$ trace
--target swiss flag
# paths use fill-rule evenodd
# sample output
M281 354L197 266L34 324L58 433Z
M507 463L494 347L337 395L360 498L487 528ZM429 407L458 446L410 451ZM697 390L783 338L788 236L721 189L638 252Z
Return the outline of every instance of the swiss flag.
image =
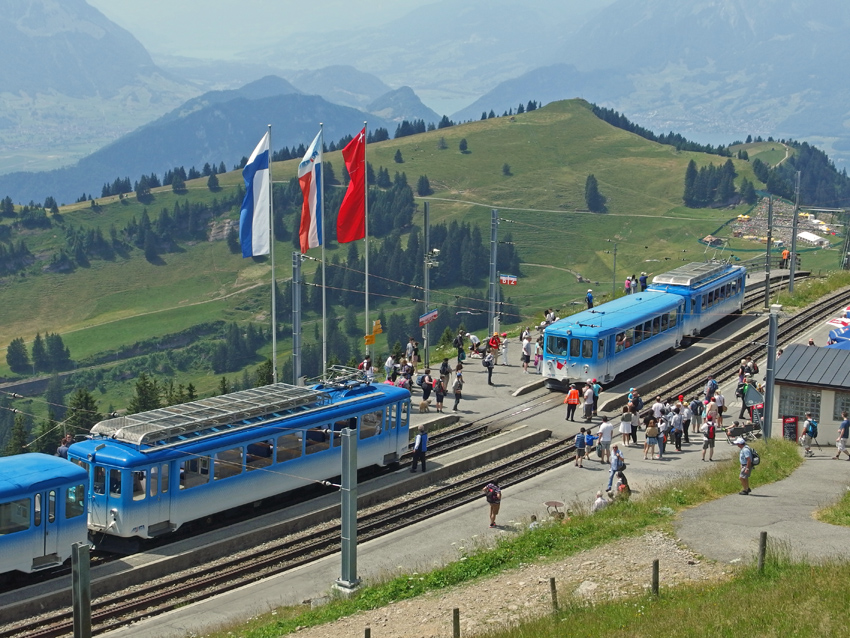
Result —
M361 131L342 151L343 158L350 177L350 181L339 211L337 222L337 239L339 243L345 243L365 238L365 161L366 131L365 126Z

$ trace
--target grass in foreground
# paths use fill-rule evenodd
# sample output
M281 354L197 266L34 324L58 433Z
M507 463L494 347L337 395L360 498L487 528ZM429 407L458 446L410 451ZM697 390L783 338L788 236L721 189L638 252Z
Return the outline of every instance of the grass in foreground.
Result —
M772 303L782 304L784 309L804 307L832 292L850 284L850 271L835 271L830 273L824 278L811 278L795 284L794 294L789 294L785 292L772 299Z
M815 637L844 635L850 618L850 609L845 603L847 562L815 566L790 562L781 554L768 555L763 574L754 567L743 568L729 581L709 586L682 586L662 590L658 599L649 594L615 602L589 605L574 601L555 615L538 618L509 629L482 634L490 638L552 638L564 636L654 637L696 638L700 637L781 636Z
M403 574L385 582L365 587L355 596L347 600L338 599L315 609L308 609L302 606L281 609L253 620L246 626L230 627L215 636L239 635L248 638L261 638L284 635L302 627L319 625L360 611L378 608L397 601L497 574L521 564L561 558L627 536L637 535L651 528L669 526L675 512L736 492L740 489L736 459L720 463L692 478L678 481L675 487L661 487L645 490L645 495L628 502L620 502L596 514L578 514L562 525L550 525L501 539L494 548L480 548L441 568L422 574ZM796 444L781 440L771 440L756 444L763 461L750 479L753 488L786 478L800 465L801 461Z

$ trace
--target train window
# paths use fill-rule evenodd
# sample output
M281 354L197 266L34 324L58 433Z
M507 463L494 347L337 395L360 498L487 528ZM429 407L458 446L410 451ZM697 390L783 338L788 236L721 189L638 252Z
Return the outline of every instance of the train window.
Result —
M243 466L243 447L239 447L231 449L217 452L214 456L214 480L220 480L241 474Z
M302 453L302 442L300 433L290 433L282 435L277 438L277 462L280 463L292 459L301 457Z
M144 501L147 481L147 473L143 470L139 471L133 471L132 474L133 496L132 497L134 501ZM154 484L154 481L150 482ZM155 488L154 493L155 495Z
M652 335L653 334L652 329L652 321L648 321L643 324L644 339L649 339Z
M30 525L30 498L25 498L0 504L0 536L11 534L29 529Z
M357 424L356 417L351 417L351 418L340 420L334 423L333 428L332 446L337 447L341 445L341 433L344 428L357 429ZM383 411L381 413L382 416Z
M162 494L166 494L169 490L170 474L170 465L167 463L161 465L161 485L160 490Z
M109 490L111 496L121 496L121 471L117 469L111 469L109 475Z
M624 348L629 348L633 345L634 341L634 329L629 327L625 332Z
M583 339L582 342L582 358L593 358L593 340L589 339Z
M323 428L319 427L310 428L304 432L306 441L306 454L311 454L329 449L329 432L327 426Z
M84 502L85 496L84 485L80 484L66 489L65 494L65 515L68 520L83 514L85 510Z
M360 420L360 439L366 438L380 434L382 430L382 411L377 411L372 413L368 413L362 416Z
M559 356L566 356L568 351L568 338L556 336L548 336L546 342L546 352L549 354Z
M737 280L733 280L730 285L731 287L731 295L733 296L737 294Z
M661 315L660 319L661 321L661 330L662 332L667 330L669 326L669 321L668 314L664 313L666 314Z
M391 430L395 428L395 405L388 405L385 410L385 423L387 424L387 428Z
M636 343L640 343L643 339L643 333L642 324L638 324L634 329L634 336L635 334L634 341Z
M704 294L702 295L701 296L701 309L704 311L706 308L706 295Z
M615 352L619 352L623 351L625 338L625 333L621 332L616 335L615 346Z
M597 358L600 359L604 359L605 355L605 340L603 339L599 339L598 341L598 345Z
M707 295L707 307L711 307L714 303L714 291L709 291Z
M187 460L181 461L179 470L180 474L179 484L180 490L189 489L207 483L209 478L209 457L203 456Z
M652 320L652 336L656 335L660 333L660 317L654 317Z
M76 464L87 472L89 471L89 464L79 459L70 459L72 462Z
M55 490L48 491L48 523L54 523L56 519L56 494Z
M272 439L247 444L247 453L246 470L250 472L256 469L270 466L273 461L274 443Z
M400 426L403 428L407 428L408 426L410 403L409 401L405 401L402 405L401 410L401 422Z
M93 492L96 494L105 494L106 469L100 466L94 466Z
M153 466L149 473L149 479L148 483L149 489L149 494L152 498L157 495L159 488L159 480L158 482L159 474L157 466Z
M579 357L580 355L581 344L581 340L576 338L570 339L569 357Z
M676 326L677 320L677 310L673 309L670 313L669 325L672 327Z
M41 523L42 517L42 494L35 494L34 501L34 526L38 527Z

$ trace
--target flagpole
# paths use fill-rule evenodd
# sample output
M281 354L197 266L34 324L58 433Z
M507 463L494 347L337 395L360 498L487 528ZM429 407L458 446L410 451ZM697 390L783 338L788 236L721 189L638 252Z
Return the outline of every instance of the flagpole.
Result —
M276 324L276 290L275 269L274 246L273 201L272 156L273 158L273 150L271 139L271 124L268 125L269 145L269 214L270 241L269 248L271 268L271 309L272 343L273 382L278 383L277 368L277 347Z
M321 236L322 276L322 360L323 378L327 378L327 320L326 297L326 278L325 255L326 233L324 212L324 191L323 158L324 145L323 136L323 123L320 122L320 131L319 152L322 159L318 167L320 178L320 190L317 194L320 202Z
M367 134L367 122L364 120L364 137L363 142L364 146L363 159L364 193L364 203L365 233L364 239L365 243L365 334L374 334L370 327L369 298L369 256L368 193L368 182L366 152ZM366 355L370 354L370 347L367 343L366 348Z

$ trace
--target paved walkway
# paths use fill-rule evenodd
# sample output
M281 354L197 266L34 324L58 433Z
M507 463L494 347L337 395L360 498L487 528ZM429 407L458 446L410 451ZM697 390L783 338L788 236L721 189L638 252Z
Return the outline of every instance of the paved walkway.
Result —
M686 511L680 514L676 527L679 538L691 549L711 559L728 562L738 559L747 561L755 557L760 531L768 531L769 538L777 539L787 545L793 558L817 561L835 557L846 557L850 548L850 527L836 526L817 521L812 515L815 511L834 503L844 494L850 484L850 463L843 454L840 461L830 460L835 451L835 447L826 447L821 451L815 450L816 456L808 459L787 479L757 488L749 496L731 495Z

